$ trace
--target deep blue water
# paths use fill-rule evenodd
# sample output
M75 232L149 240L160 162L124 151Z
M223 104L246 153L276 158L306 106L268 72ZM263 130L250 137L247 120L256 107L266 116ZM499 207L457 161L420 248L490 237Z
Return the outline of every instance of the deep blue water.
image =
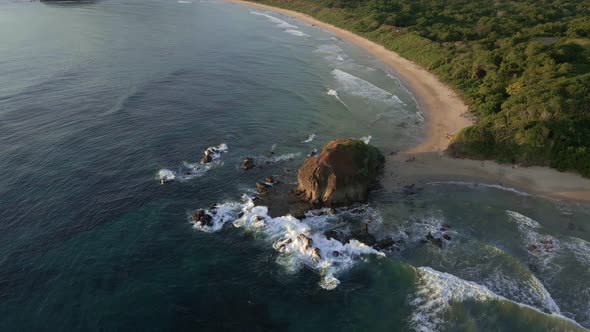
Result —
M372 137L371 142L387 153L407 148L420 139L423 123L411 93L377 60L321 30L282 16L220 2L130 1L111 0L84 4L55 5L23 2L0 2L0 285L0 331L160 331L164 330L219 331L390 331L416 329L465 330L573 330L590 326L590 210L588 206L527 196L497 189L453 184L431 185L412 198L379 189L371 198L371 206L381 222L375 230L384 234L409 234L408 245L384 258L373 255L350 255L351 264L335 275L341 283L331 291L321 287L322 272L299 256L280 254L272 248L269 231L229 225L217 232L202 232L187 221L189 212L217 202L236 202L267 174L280 174L290 178L307 153L335 137ZM182 181L183 162L197 163L204 149L224 142L229 148L214 167ZM421 244L418 238L445 223L452 225L454 239L442 250ZM532 257L525 247L548 235L560 246L557 252ZM239 162L248 155L273 162L251 172L240 171ZM176 171L180 180L161 186L157 175L162 168ZM311 133L317 135L312 142L303 143ZM273 148L275 159L265 159Z

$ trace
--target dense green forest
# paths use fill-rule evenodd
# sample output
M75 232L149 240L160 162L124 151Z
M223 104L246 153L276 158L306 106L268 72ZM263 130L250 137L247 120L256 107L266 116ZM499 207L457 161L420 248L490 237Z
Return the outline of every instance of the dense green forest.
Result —
M262 3L304 12L321 20L355 32L377 42L432 71L462 94L477 122L454 137L449 152L456 156L487 159L526 165L546 165L562 170L575 170L590 178L590 0L306 0L255 0Z

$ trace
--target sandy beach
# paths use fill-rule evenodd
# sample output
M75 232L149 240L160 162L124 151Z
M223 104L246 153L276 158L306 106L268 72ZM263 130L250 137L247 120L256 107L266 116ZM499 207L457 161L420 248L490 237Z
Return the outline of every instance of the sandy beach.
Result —
M442 153L448 146L452 136L472 123L467 116L468 107L457 93L442 82L433 74L418 65L375 43L351 32L320 21L308 15L299 12L241 0L225 0L228 2L282 14L316 26L333 34L344 40L364 49L388 66L402 81L417 99L418 106L425 118L425 136L422 142L403 153L387 156L383 184L386 189L394 191L410 184L424 184L437 181L467 181L513 188L533 194L552 198L590 201L590 179L586 179L575 173L560 172L546 167L519 167L511 165L504 165L491 161L485 161L450 158Z

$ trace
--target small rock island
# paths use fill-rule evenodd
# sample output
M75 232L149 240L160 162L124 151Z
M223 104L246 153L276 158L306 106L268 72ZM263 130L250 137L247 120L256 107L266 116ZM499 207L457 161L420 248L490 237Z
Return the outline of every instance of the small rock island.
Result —
M384 157L378 149L359 140L351 139L337 139L328 143L317 156L308 157L298 171L298 184L297 191L303 200L314 206L339 206L361 201L366 201L370 185L375 181L385 161Z
M325 145L320 153L308 157L298 171L298 183L296 187L272 177L268 177L262 182L257 183L258 196L255 201L256 205L263 205L269 207L269 214L274 217L289 214L297 218L303 218L305 212L311 209L325 207L336 207L348 205L355 202L362 202L367 200L370 185L375 182L384 164L385 158L378 149L359 140L351 139L336 139Z

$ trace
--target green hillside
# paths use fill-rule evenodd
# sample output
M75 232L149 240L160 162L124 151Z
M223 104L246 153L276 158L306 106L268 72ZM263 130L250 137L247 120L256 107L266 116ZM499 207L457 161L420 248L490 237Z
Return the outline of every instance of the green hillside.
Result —
M375 41L432 71L462 94L477 120L477 124L457 134L448 150L455 156L498 160L502 162L550 166L561 170L575 170L590 178L590 0L525 0L515 1L495 0L263 0L258 2L304 12L321 20L352 31Z

